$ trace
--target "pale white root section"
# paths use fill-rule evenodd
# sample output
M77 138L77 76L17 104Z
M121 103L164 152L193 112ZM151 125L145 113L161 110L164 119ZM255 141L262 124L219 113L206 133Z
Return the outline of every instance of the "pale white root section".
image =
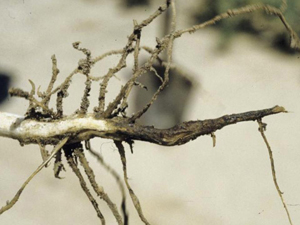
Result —
M45 122L27 119L23 116L13 114L4 112L0 112L0 136L16 139L22 142L27 140L28 138L36 140L41 139L49 139L52 137L63 136L67 134L73 134L79 131L90 130L94 130L100 132L106 132L109 128L108 123L104 120L97 120L91 115L87 115L83 117L76 115L62 119L57 121Z

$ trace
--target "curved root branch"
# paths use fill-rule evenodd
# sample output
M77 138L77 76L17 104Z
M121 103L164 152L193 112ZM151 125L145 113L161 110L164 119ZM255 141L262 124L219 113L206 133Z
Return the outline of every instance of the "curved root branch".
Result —
M261 119L258 119L257 121L259 125L259 132L260 132L265 143L267 147L269 155L271 166L273 181L279 196L284 207L289 221L290 225L293 225L292 222L288 209L283 197L283 193L280 189L277 181L275 169L275 165L272 151L267 139L264 132L266 129L266 124L262 123Z

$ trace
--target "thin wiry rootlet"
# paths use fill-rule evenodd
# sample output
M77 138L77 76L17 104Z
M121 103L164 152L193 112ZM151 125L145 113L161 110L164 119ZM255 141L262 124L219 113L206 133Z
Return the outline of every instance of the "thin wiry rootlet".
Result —
M11 96L21 97L29 101L29 106L24 117L0 112L0 135L19 140L21 144L36 144L40 146L43 162L32 175L28 178L12 200L0 209L0 214L11 208L18 200L25 187L33 177L55 157L54 170L55 177L60 178L59 174L64 168L61 159L63 150L67 161L72 170L78 178L82 188L91 202L102 224L106 223L105 218L98 206L96 200L92 195L83 176L78 167L77 161L78 159L94 191L108 206L119 225L129 224L129 216L126 209L126 197L123 184L117 174L106 164L101 156L93 151L90 144L90 139L97 137L112 139L118 149L122 162L125 184L141 221L146 224L151 224L143 213L140 201L128 182L126 158L123 142L129 143L132 151L133 140L138 140L167 146L182 145L203 135L212 135L214 146L216 142L216 131L228 125L246 121L258 121L261 133L269 152L274 183L287 213L290 224L293 224L276 179L274 161L271 150L264 133L264 124L260 121L263 117L287 111L283 107L277 106L267 109L223 116L219 118L200 121L190 121L179 124L169 129L159 129L149 126L140 126L135 122L145 114L168 84L170 68L177 68L172 62L173 41L187 33L192 33L198 30L214 24L221 20L247 13L262 11L272 16L277 16L285 27L290 36L291 42L291 47L300 50L300 42L298 37L286 20L283 14L287 6L286 1L282 0L282 5L278 8L265 4L256 4L229 10L205 22L186 29L176 30L176 8L174 0L168 0L152 14L140 23L134 20L133 32L129 35L127 43L123 49L110 51L96 57L92 57L92 52L88 49L80 47L80 42L73 43L73 47L85 55L84 59L79 60L78 65L60 85L54 87L59 71L55 55L52 56L52 77L45 92L40 91L40 87L36 88L34 82L29 80L32 87L30 93L19 88L12 88L10 92ZM116 179L122 193L121 214L118 208L101 186L97 183L95 175L84 154L82 142L84 142L86 147ZM144 85L138 82L138 78L149 71L160 80L161 84L147 104L140 110L129 116L126 112L128 105L128 97L135 86L144 88ZM170 26L170 33L161 38L156 38L156 45L152 48L145 46L141 46L142 30L169 8L173 14ZM78 110L72 115L65 115L63 109L63 100L68 96L68 92L73 76L80 74L86 77L84 92ZM107 87L110 81L119 72L126 67L126 60L129 55L133 55L134 62L132 75L122 87L112 102L106 102ZM103 77L95 77L91 75L92 66L104 58L116 54L121 56L115 67L109 69ZM99 82L99 88L98 105L94 107L92 113L88 113L90 104L89 100L92 82ZM157 73L153 65L156 61L166 68L163 75ZM139 59L141 50L146 51L150 56L142 66ZM51 97L56 96L56 109L50 108L49 104ZM159 56L165 50L167 54L167 60L163 61ZM53 151L49 154L46 149L46 145L54 145Z

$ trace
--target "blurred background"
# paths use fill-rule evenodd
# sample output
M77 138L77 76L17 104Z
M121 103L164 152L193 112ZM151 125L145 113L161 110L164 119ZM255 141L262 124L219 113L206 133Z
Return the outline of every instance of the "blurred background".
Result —
M300 55L288 48L289 37L279 19L259 12L226 20L212 27L184 35L175 41L173 59L178 69L171 71L171 84L140 122L161 127L169 127L181 121L214 118L227 114L267 108L279 105L285 106L289 113L269 117L264 120L268 125L266 134L273 150L278 181L294 223L300 224L300 165L299 140L300 116ZM230 225L289 224L286 215L273 183L267 150L259 133L257 124L250 122L224 128L216 133L217 145L213 148L210 136L202 137L183 146L173 147L163 147L147 143L135 142L133 155L127 150L129 180L142 205L145 215L152 224L192 224ZM84 58L83 54L71 48L74 41L81 41L81 46L90 49L94 57L110 50L122 49L133 29L133 18L140 22L154 12L163 1L157 0L139 1L135 0L111 1L98 0L56 1L11 0L0 2L1 35L0 40L0 110L23 115L29 103L21 99L7 97L8 87L19 87L30 91L29 78L44 91L51 77L51 55L56 54L60 71L58 82L62 82L77 65L79 59ZM77 179L68 166L61 180L55 179L51 165L39 173L26 188L17 204L10 210L0 216L0 224L26 225L39 224L100 224L96 214L80 187ZM12 198L23 183L42 161L38 147L34 145L21 147L17 141L0 138L0 205ZM177 29L185 28L206 20L230 8L258 2L254 0L233 1L177 0ZM117 205L121 204L118 186L114 180L97 162L93 157L86 153L98 180ZM136 88L130 98L129 112L140 109L159 84L153 75L149 74L139 81L147 86L148 90ZM167 34L169 17L167 12L142 31L142 45L154 47L156 43L155 38ZM104 159L121 174L121 164L118 153L111 140L96 139L91 142L95 150L103 155ZM64 109L66 114L71 114L79 107L85 79L79 75L74 77ZM129 57L126 68L108 86L108 101L112 100L132 72L133 59ZM300 7L298 1L290 1L285 16L299 35ZM98 63L92 70L92 75L101 76L119 60L119 56L112 56ZM129 224L142 224L128 196ZM99 199L99 205L109 224L116 224L107 206ZM99 84L94 84L91 95L92 109L97 103ZM264 2L279 6L281 1L269 0ZM149 56L143 52L141 56L141 63ZM163 68L156 64L157 70L163 72Z

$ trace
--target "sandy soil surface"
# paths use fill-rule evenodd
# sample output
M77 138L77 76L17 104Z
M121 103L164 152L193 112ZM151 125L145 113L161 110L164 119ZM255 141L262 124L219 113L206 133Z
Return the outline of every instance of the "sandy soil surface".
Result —
M225 128L217 133L217 145L213 149L211 137L205 136L183 146L169 148L137 142L133 154L128 153L128 171L131 185L139 197L146 216L152 224L176 224L245 225L288 224L285 212L273 184L268 153L258 131L257 123L251 122ZM206 29L191 35L182 36L175 44L174 60L191 72L200 85L194 92L188 103L188 109L185 115L185 120L213 118L226 114L266 108L278 105L285 106L289 113L266 118L264 122L268 123L267 136L273 149L279 183L295 225L300 223L300 154L299 150L300 106L300 62L299 55L288 56L278 53L257 40L244 35L237 35L226 53L221 53L215 50L215 44L218 39L217 34L214 30ZM76 41L82 41L82 46L91 49L93 55L99 55L109 50L123 48L133 27L133 19L140 21L151 13L156 8L142 8L124 12L117 1L76 0L50 1L11 0L0 2L1 35L0 40L0 69L13 74L13 86L30 90L29 78L44 89L51 75L51 55L55 53L60 71L59 82L74 69L79 59L84 57L81 53L73 49L71 44ZM63 180L54 179L51 166L38 174L25 190L19 201L12 209L0 216L0 224L14 225L51 224L100 224L93 208L80 187L77 179L68 167ZM41 158L38 147L33 145L21 147L17 141L1 138L0 155L0 205L4 205L7 199L11 199L22 184L41 162ZM95 159L89 156L90 163L95 169L96 177L115 202L120 202L120 194L114 181L97 163ZM93 145L115 169L121 172L121 165L117 151L110 140L93 140ZM77 76L71 84L70 97L66 100L67 112L72 113L78 107L83 88L84 77ZM0 107L0 111L23 114L28 105L24 100L12 98ZM178 27L186 27L188 22L187 15L196 2L180 0L178 4ZM154 47L159 25L159 20L143 31L143 43ZM100 63L94 70L95 75L103 75L109 67L113 66L118 57L112 57ZM107 224L116 224L108 208L99 199L100 207L107 218ZM118 91L122 81L115 80L109 87L109 95L111 100ZM141 224L129 200L130 224ZM92 93L92 105L97 103L97 85Z

